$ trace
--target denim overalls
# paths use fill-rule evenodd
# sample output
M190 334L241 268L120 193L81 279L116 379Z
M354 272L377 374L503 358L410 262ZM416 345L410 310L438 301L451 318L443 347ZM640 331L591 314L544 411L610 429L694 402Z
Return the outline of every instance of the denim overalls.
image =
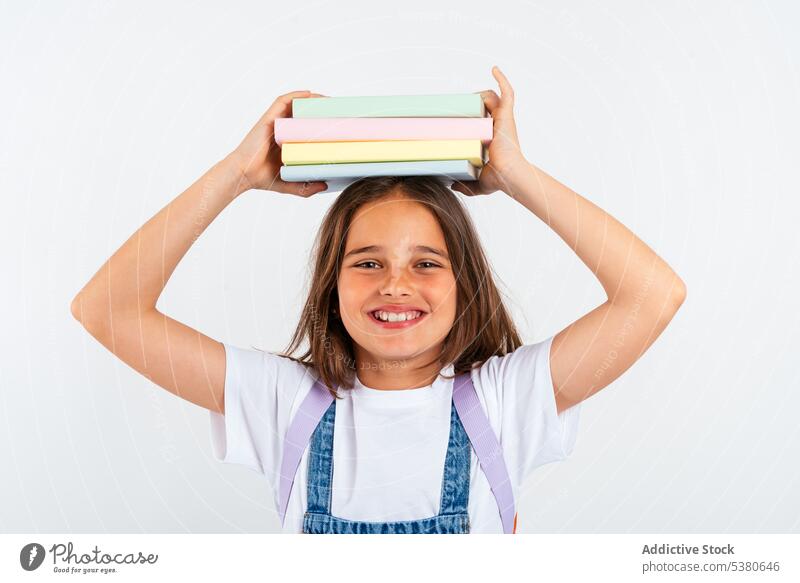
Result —
M439 514L432 517L409 521L387 522L371 522L346 520L330 515L332 493L331 488L333 472L333 441L336 402L330 405L312 436L308 467L307 508L303 523L303 533L320 534L460 534L469 533L469 519L467 511L469 492L470 464L470 445L468 437L453 405L451 409L450 432L444 467Z
M310 441L307 487L307 507L303 521L303 533L320 534L464 534L470 532L468 509L471 457L471 448L475 449L476 454L498 504L504 533L514 533L516 526L513 495L507 470L499 443L480 404L469 373L463 373L454 379L449 438L444 467L439 514L418 520L389 522L353 521L330 515L333 471L333 443L336 403L329 391L317 380L301 405L290 425L285 438L279 488L281 520L283 524L294 479L302 454Z

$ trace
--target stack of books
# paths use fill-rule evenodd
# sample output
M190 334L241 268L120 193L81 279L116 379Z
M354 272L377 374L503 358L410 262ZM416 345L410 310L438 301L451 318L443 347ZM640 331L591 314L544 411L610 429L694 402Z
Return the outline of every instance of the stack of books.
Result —
M281 178L286 182L323 181L328 183L328 191L341 189L359 178L371 176L395 176L428 175L451 181L476 180L485 161L486 149L492 138L492 118L487 116L482 97L476 93L466 94L299 98L292 101L292 118L276 118L274 128L275 140L282 150Z

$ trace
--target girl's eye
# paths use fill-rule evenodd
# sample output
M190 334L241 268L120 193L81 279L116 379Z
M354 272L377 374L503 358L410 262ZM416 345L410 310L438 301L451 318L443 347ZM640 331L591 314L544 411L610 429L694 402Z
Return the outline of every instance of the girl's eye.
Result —
M363 262L355 265L355 267L362 267L371 264L377 265L377 263L373 261L365 261ZM432 262L428 261L422 261L417 265L421 265L425 264L430 265L430 266L435 268L439 267L438 265Z

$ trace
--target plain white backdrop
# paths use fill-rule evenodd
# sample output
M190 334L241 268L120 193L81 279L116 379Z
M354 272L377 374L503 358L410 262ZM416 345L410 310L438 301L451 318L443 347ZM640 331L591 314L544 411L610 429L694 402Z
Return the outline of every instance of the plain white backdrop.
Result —
M542 467L530 477L520 501L520 532L797 532L800 524L800 376L798 372L797 161L800 157L798 3L756 0L729 2L442 2L364 3L344 2L73 2L5 3L0 10L0 260L0 468L0 532L279 532L266 480L245 468L218 463L212 458L207 411L169 394L123 364L85 332L70 314L69 301L112 253L141 225L237 144L276 96L305 88L328 95L376 95L478 91L495 87L489 68L499 64L515 88L520 141L527 159L615 216L660 254L688 284L688 299L666 331L631 370L584 404L575 452L567 461ZM253 190L239 198L210 226L178 266L158 305L163 312L223 342L282 351L296 323L307 282L310 244L335 192L305 199ZM466 200L526 343L543 340L603 302L605 294L592 274L546 224L502 193Z

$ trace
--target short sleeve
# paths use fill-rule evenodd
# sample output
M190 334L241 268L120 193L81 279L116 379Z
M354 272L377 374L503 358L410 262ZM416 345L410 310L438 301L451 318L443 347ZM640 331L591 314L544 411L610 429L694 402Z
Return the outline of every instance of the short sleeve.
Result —
M513 483L518 487L532 470L547 463L565 460L573 451L576 441L581 403L574 405L558 414L550 366L550 352L554 336L541 342L521 346L509 354L490 358L481 368L479 373L487 409L500 419L499 435L504 457Z
M290 359L267 352L224 344L226 359L226 366L224 392L224 415L210 410L210 426L213 455L218 461L243 465L266 476L274 487L281 459L283 438L289 421L292 407L308 375L304 366Z

